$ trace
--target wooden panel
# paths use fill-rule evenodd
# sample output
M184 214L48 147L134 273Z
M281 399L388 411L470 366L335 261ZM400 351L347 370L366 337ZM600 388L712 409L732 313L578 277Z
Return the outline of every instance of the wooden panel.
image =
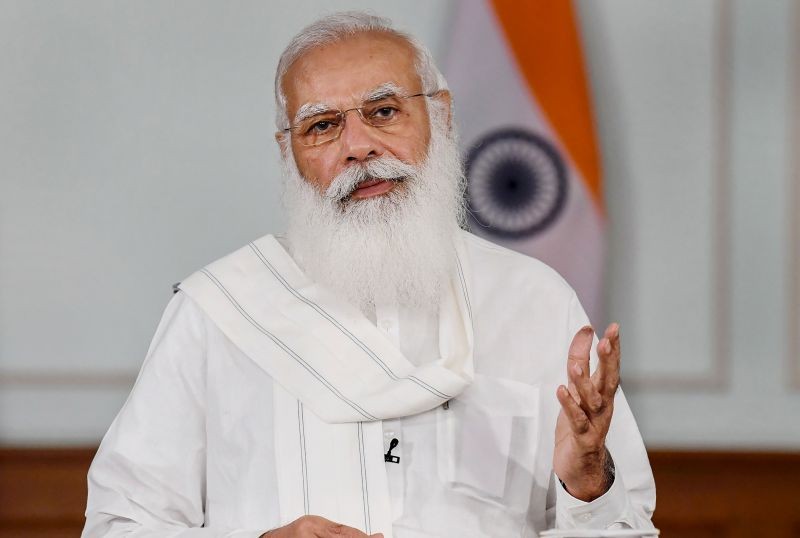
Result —
M800 454L777 453L679 452L651 452L650 456L657 485L657 508L654 521L666 537L695 538L712 537L716 538L793 537L800 536L800 499L795 492L800 480Z
M0 537L31 538L75 537L79 535L83 525L86 500L86 474L96 448L72 449L43 449L1 448L0 453Z
M666 538L800 538L800 500L795 489L800 482L800 453L671 452L653 451L650 455L658 490L658 501L655 522ZM96 449L38 449L0 448L0 538L54 538L78 536L82 527L86 498L86 472Z

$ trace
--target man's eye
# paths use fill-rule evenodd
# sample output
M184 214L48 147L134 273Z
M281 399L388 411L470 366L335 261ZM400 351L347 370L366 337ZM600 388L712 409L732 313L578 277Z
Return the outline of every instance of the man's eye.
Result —
M334 128L335 126L334 122L329 120L320 120L310 125L306 130L306 134L322 134Z
M397 108L390 106L384 106L374 110L371 115L371 118L376 120L383 121L387 120L394 119L398 112L399 112Z

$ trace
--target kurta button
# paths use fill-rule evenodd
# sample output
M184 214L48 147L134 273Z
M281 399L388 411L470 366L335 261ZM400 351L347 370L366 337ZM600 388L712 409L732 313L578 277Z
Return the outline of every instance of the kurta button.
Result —
M588 512L581 515L580 516L580 520L584 522L587 522L591 520L592 518L593 517L591 512Z

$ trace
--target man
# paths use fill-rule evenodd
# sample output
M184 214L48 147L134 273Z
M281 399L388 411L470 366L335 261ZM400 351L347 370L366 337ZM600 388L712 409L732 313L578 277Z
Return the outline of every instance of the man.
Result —
M463 233L463 179L452 124L451 97L427 50L377 17L355 13L328 16L299 33L282 55L276 76L279 142L286 171L286 203L290 217L287 236L267 236L189 276L167 308L133 391L105 437L89 473L89 496L84 536L325 537L535 536L546 528L650 528L655 488L641 438L619 387L619 327L613 324L596 340L574 293L549 267Z

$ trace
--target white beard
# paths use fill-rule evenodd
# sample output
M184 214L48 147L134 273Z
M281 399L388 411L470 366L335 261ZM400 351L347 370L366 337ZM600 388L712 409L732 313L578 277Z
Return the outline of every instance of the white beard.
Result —
M284 202L289 214L287 237L291 254L307 275L369 314L376 304L391 303L429 311L436 311L443 287L448 281L455 264L454 238L464 218L464 178L456 139L450 132L441 110L431 103L431 136L427 158L420 166L413 166L389 157L376 158L363 164L352 164L334 180L325 195L302 177L288 145L283 158L286 178ZM355 199L348 197L359 182L371 177L386 178L406 177L386 194L366 199Z

